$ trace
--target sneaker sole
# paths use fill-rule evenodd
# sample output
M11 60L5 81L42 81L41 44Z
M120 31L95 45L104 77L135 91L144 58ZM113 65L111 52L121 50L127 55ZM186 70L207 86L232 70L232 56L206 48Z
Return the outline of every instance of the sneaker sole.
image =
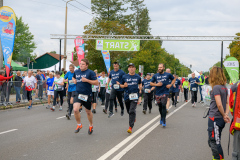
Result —
M128 133L132 133L132 131L128 129L127 131Z
M109 115L108 118L110 118L115 115L113 113L110 117Z

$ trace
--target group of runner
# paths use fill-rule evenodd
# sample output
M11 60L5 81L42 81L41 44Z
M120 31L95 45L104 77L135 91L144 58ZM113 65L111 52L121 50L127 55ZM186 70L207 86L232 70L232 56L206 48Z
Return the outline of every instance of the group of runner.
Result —
M88 70L89 62L86 58L81 60L80 67L79 69L75 70L74 64L69 66L69 70L64 77L60 76L60 72L57 71L54 76L51 72L46 83L47 85L48 105L47 107L54 111L59 98L60 96L59 111L62 111L64 85L67 81L68 108L66 116L69 120L71 117L72 111L74 111L74 115L77 122L77 127L74 133L78 133L82 127L81 120L81 114L82 106L84 106L89 122L89 128L88 133L92 135L93 129L93 123L92 118L96 111L98 93L101 100L101 105L105 105L103 111L106 115L108 112L108 118L110 118L114 115L113 108L115 104L115 112L117 112L117 102L119 103L121 110L120 115L124 116L124 102L125 104L127 113L129 114L129 127L127 132L132 134L132 130L136 121L136 108L139 103L139 98L143 96L144 100L143 107L143 113L146 114L147 110L151 113L153 99L154 99L159 108L159 112L161 116L160 123L163 127L166 127L166 117L170 104L170 100L172 97L172 105L176 106L178 102L179 92L183 91L182 84L176 74L172 75L170 69L165 69L164 64L158 64L158 73L154 74L147 73L145 79L142 79L139 75L135 73L136 69L135 65L131 62L128 66L128 72L127 74L120 69L118 62L113 62L113 70L109 72L108 78L103 71L98 77L97 71ZM26 85L26 90L28 91L29 109L32 107L31 91L36 87L36 79L32 76L30 71L28 75L24 80L22 86ZM192 100L194 105L196 101L196 94L195 85L199 85L199 80L193 76L188 80L190 82L184 90L190 89L192 93ZM50 108L50 99L53 98L53 106ZM185 101L187 101L187 97L185 95Z

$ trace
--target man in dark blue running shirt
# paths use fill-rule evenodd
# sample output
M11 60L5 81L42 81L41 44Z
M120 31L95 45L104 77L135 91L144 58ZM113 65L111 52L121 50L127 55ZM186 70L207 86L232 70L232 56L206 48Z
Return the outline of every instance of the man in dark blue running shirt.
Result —
M151 79L150 80L151 74L149 73L147 73L146 77L147 78L142 81L142 85L144 86L144 98L143 109L143 113L146 114L147 109L147 105L149 108L149 113L151 113L152 106L153 94L153 89L154 91L155 87L153 87L150 85Z
M124 106L122 100L123 89L116 83L118 81L121 85L122 81L122 78L125 74L125 72L120 69L119 70L119 66L118 62L114 62L113 66L114 68L115 69L111 71L109 75L108 81L106 87L106 89L111 80L112 85L112 89L110 95L110 99L109 114L108 118L112 117L114 115L113 112L113 103L116 98L116 96L118 100L121 108L121 116L125 115L124 114Z
M89 127L88 134L92 134L93 130L93 123L92 121L93 115L91 111L92 93L92 85L98 85L99 83L97 79L96 75L92 70L88 69L89 62L88 59L84 58L83 60L82 58L80 65L80 69L76 70L73 75L72 79L73 81L76 85L76 89L74 99L74 105L73 103L74 111L74 115L77 122L77 127L75 131L75 133L78 133L82 127L81 120L81 116L79 110L81 105L83 105L87 114L88 119L90 123Z
M129 73L124 75L122 78L122 82L121 83L117 81L116 84L120 85L121 88L124 88L125 92L124 95L124 99L127 111L129 115L129 128L127 131L128 133L132 133L132 129L136 120L136 110L137 104L139 97L139 93L141 93L142 89L141 77L137 74L135 73L136 69L134 64L132 63L131 62L128 66L128 69Z
M179 90L180 92L179 87L179 85L181 89L181 83L179 79L178 80L178 75L175 75L174 73L174 78L176 79L175 84L173 84L172 88L171 86L172 90L172 105L175 105L175 108L177 103L177 98L179 94Z
M159 111L161 115L160 124L161 125L164 127L166 127L166 106L169 93L169 88L174 84L176 80L173 76L172 74L164 72L165 67L164 64L160 63L158 67L158 73L155 74L152 78L150 85L156 87L156 93L155 95L157 103L159 107ZM173 82L169 83L171 79L172 81Z

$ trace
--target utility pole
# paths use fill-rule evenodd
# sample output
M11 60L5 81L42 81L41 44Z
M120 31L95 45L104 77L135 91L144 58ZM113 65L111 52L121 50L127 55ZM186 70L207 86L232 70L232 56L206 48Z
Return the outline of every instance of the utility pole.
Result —
M65 33L64 46L64 59L63 68L66 69L66 57L67 59L66 55L66 51L67 37L66 38L67 30L67 9L68 11L67 6L68 2L73 1L71 0L70 0L66 2L66 6L65 17Z
M3 67L3 55L1 43L1 39L0 41L0 68ZM3 0L0 0L0 7L4 6L3 5Z

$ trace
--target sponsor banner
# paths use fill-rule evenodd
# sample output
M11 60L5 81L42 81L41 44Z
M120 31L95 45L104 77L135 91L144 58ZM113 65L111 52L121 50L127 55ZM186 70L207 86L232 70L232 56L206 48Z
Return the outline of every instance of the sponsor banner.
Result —
M105 64L108 74L110 71L110 52L106 50L102 50L102 52L101 50L102 54Z
M79 63L79 66L82 58L83 60L85 53L84 54L85 51L85 47L84 40L80 38L83 38L79 36L75 38L79 38L74 40L74 41L77 54Z
M234 57L230 57L226 59L224 63L223 63L228 73L232 83L236 83L239 79L239 64L238 60Z
M96 40L96 50L101 50L118 51L139 51L140 49L140 40L109 40L105 39L103 40Z
M14 46L15 35L16 25L16 16L12 8L11 8L7 6L4 6L0 8L0 26L1 42L3 54L4 60L7 76L9 76L11 63L12 59L13 50Z

